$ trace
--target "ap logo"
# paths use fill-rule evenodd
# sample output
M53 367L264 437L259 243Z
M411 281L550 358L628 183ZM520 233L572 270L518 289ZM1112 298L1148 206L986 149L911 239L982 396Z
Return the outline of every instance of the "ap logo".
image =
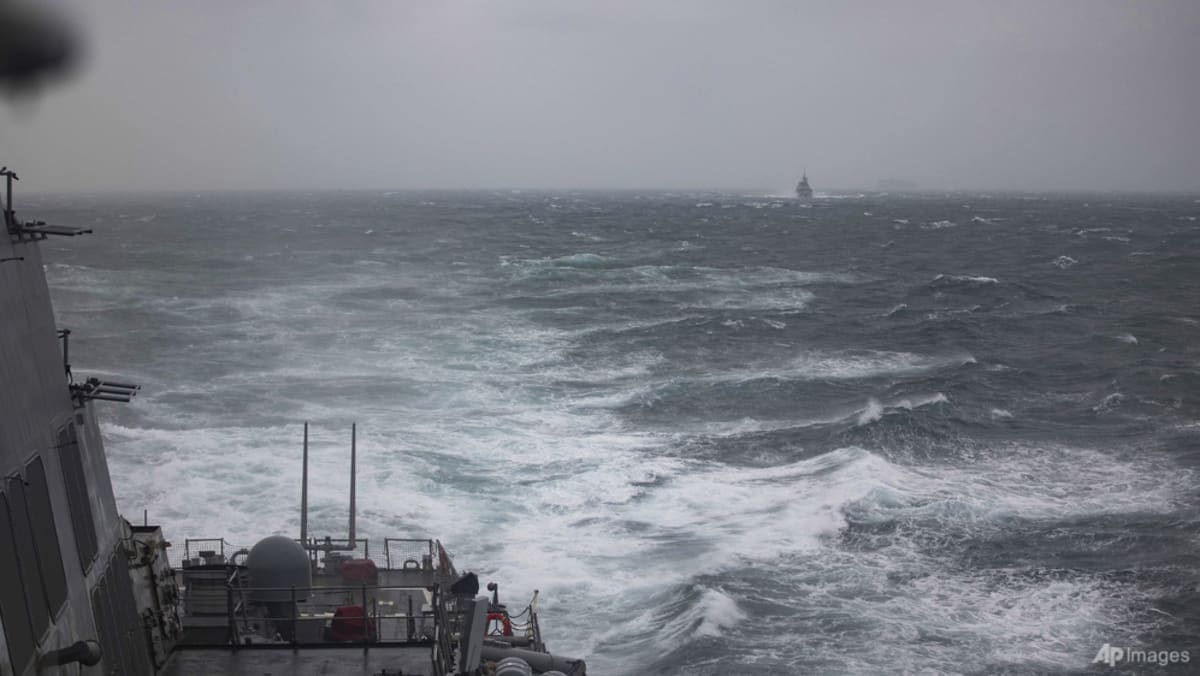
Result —
M1113 668L1115 664L1123 659L1125 655L1123 649L1118 647L1112 647L1106 642L1100 649L1094 659L1092 664L1102 662Z

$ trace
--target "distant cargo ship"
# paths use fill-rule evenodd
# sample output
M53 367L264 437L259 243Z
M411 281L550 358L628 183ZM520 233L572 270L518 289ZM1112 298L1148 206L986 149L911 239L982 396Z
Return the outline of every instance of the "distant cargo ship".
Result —
M811 200L813 197L813 191L808 181L807 176L805 171L801 180L797 185L795 191L798 198L802 200Z

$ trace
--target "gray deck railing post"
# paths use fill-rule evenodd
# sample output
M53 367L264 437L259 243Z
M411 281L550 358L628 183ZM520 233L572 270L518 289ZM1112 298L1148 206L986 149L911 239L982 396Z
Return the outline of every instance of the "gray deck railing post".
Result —
M363 643L364 655L367 651L368 647L368 636L369 622L370 618L367 611L367 597L366 586L365 583L362 587L363 630Z
M227 617L229 637L234 651L238 650L239 639L237 635L232 583L227 580L226 586L227 604Z
M291 595L290 613L291 617L291 642L293 646L297 644L297 617L296 594L296 589L293 584L290 589Z

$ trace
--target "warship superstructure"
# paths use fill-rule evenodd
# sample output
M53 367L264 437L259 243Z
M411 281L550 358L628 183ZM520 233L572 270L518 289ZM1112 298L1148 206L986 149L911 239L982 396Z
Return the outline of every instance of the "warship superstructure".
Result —
M371 540L359 536L355 527L356 430L351 428L348 473L350 480L348 533L331 535L309 533L307 518L308 426L297 437L304 469L300 506L300 534L268 535L249 549L236 549L220 537L170 541L158 525L133 523L119 515L95 410L96 402L129 402L140 390L136 384L72 373L70 361L71 328L56 325L39 242L48 238L86 235L91 230L18 219L11 189L18 176L6 167L0 173L7 185L0 253L0 435L0 676L79 675L135 676L213 674L495 675L537 674L579 676L587 673L584 661L550 654L543 642L535 593L529 602L510 611L492 582L481 595L477 576L459 570L439 539L400 537Z
M805 171L800 182L796 186L795 191L797 198L803 201L810 201L813 197L813 191L808 181L806 171Z

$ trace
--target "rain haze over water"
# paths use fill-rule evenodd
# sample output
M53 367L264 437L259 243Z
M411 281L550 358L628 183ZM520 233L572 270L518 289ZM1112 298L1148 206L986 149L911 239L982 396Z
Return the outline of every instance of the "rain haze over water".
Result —
M1187 191L1200 186L1199 83L1193 71L1200 58L1200 4L1193 2L707 2L265 2L76 2L65 3L86 37L86 62L72 81L25 107L0 111L6 161L25 167L29 189L354 188L746 188L786 191L806 167L819 188L873 188L879 179L899 178L930 189Z

